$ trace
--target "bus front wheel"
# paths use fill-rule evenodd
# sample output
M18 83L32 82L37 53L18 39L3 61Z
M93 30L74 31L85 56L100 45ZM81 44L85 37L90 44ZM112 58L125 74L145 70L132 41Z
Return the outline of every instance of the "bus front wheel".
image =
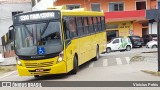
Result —
M73 70L71 72L72 74L76 74L77 73L79 68L78 65L78 60L76 56L74 56L73 66Z

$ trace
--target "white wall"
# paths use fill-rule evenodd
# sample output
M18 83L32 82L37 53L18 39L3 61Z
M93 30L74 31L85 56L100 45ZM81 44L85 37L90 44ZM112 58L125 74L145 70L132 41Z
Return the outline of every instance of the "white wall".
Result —
M1 37L7 33L8 31L9 25L10 27L13 23L12 18L12 12L21 11L25 12L30 11L31 11L31 3L23 3L9 4L5 3L3 4L4 3L0 4L0 45L2 45L1 38Z
M32 11L43 10L45 10L49 7L53 6L53 2L57 0L42 0L36 4L32 9Z
M154 22L152 25L152 26L151 26L151 24L149 23L149 34L157 34L157 22ZM151 27L153 27L151 28Z

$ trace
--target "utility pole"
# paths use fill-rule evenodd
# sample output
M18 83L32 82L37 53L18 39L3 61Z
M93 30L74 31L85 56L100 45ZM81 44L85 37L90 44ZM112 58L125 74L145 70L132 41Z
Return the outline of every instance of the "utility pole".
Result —
M160 16L158 14L158 22L157 29L158 31L157 30L158 34L158 72L160 72Z

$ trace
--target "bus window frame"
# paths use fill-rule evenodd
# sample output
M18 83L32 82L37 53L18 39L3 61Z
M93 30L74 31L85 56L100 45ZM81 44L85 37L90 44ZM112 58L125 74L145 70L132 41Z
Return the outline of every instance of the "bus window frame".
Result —
M83 18L83 32L85 36L88 35L90 35L89 31L88 18L89 17L81 17ZM85 25L85 20L84 19L86 19L86 24L88 25ZM87 31L86 29L87 27ZM85 30L86 30L86 31L85 32Z
M76 21L76 17L74 15L74 17L69 17L69 28L70 34L70 38L73 39L79 36L78 35L78 34L76 26L77 27ZM75 25L74 27L75 31L75 32L70 32L72 31L70 24L70 22L71 18L73 18L74 21L73 21ZM73 37L72 34L72 33L73 33ZM74 37L74 35L75 35L75 36Z
M83 37L84 35L83 20L82 17L79 17L80 16L76 17L76 23L77 27L76 26L78 37ZM81 22L81 25L83 26L79 26L77 22L79 21L77 19L80 18ZM79 35L79 30L77 29L81 28L81 33Z
M102 31L105 31L106 30L105 17L103 16L101 16L101 23ZM104 28L103 26L104 23ZM103 17L103 21L102 19Z
M101 32L102 31L101 18L100 16L96 17L97 19L97 23L98 31ZM99 19L99 20L98 21L98 19Z
M93 17L92 17L88 17L89 30L90 35L91 34L94 34L95 32L93 21ZM89 22L89 18L90 18L91 22L91 25ZM91 29L92 29L92 30L91 31Z
M78 38L84 37L90 35L92 35L98 33L106 31L105 30L106 28L105 23L105 17L103 16L63 16L63 18L66 17L68 21L67 22L69 26L69 22L70 18L74 18L75 20L75 28L77 36L72 37L71 34L70 29L68 29L69 31L69 37L71 38L67 39L66 39L66 28L64 28L64 30L65 42L67 41L65 40L69 40L71 44L71 40ZM84 22L84 18L88 19L87 20L88 33L86 33L88 34L84 33L84 27L85 29ZM101 30L97 30L96 31L95 30L95 26L97 26L97 29L98 29L98 23L97 17L101 18L100 19L99 25L100 24L101 24L100 27L101 25ZM79 24L83 25L79 27L77 20L80 19L81 21L81 23ZM94 24L93 18L97 18L96 19L97 22ZM81 28L82 29L80 35L78 29L79 28ZM104 24L104 27L105 29L103 30L102 24ZM92 20L90 24L89 20ZM63 25L64 23L64 18L63 20ZM90 29L93 28L93 30Z
M69 28L69 22L68 24L69 20L69 17L67 16L63 16L62 20L63 19L62 23L63 21L63 26L64 34L64 38L65 40L64 39L66 46L66 47L71 43L71 39ZM68 35L68 36L65 35L69 34ZM65 32L68 31L69 31L69 32ZM69 37L69 38L68 39L68 37Z
M96 29L98 29L97 23L97 16L92 18L94 28L94 32L97 33L100 31ZM96 22L94 22L94 18L96 21Z

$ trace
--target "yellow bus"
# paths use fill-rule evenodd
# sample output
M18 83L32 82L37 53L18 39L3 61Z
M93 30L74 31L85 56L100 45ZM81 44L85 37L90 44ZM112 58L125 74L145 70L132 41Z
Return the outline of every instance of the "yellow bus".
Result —
M17 66L18 72L20 76L33 76L37 77L42 75L53 74L60 74L67 73L72 72L70 73L76 74L78 70L79 66L92 59L98 60L100 56L100 52L101 54L106 48L106 41L105 20L104 13L102 12L83 11L71 10L45 10L43 11L36 11L19 14L14 16L13 23L14 28L15 32L15 52L17 56L16 60L17 62Z

